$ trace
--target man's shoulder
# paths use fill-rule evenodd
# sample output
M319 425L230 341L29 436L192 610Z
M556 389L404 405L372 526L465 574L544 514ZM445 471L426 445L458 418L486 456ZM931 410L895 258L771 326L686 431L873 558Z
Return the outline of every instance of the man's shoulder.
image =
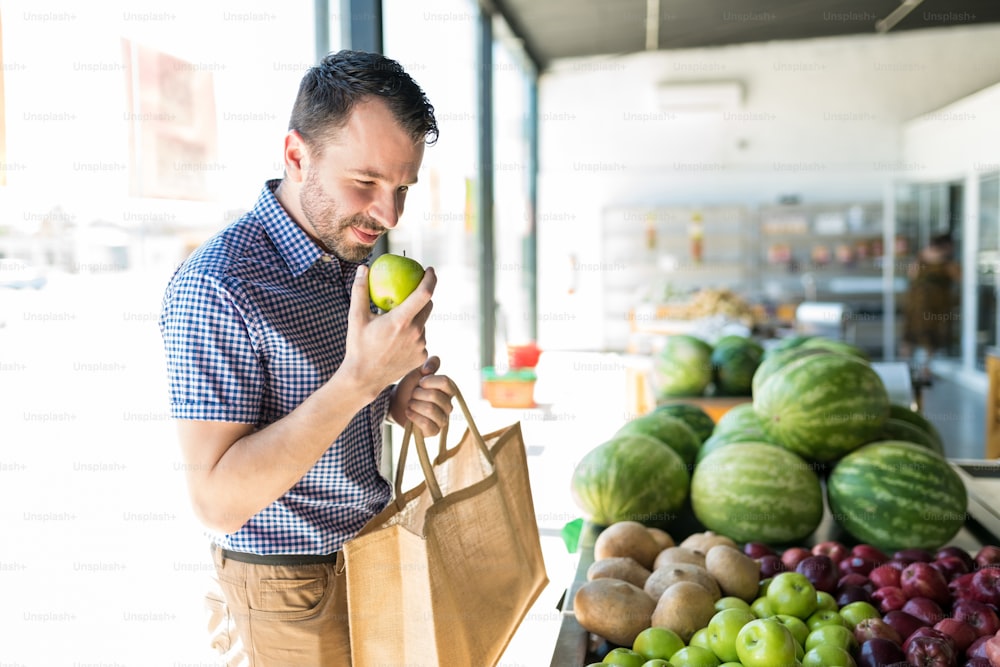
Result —
M241 265L246 259L258 255L267 242L261 221L250 211L214 234L199 245L182 264L178 272L179 275L195 275L213 277L221 280L238 275Z

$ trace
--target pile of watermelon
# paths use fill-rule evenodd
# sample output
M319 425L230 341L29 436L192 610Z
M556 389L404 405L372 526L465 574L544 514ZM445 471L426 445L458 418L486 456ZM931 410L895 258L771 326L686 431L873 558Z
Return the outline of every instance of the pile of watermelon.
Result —
M750 396L752 378L764 356L764 347L753 338L734 334L724 335L712 344L696 336L684 334L677 334L666 337L655 359L653 379L658 401L677 398L712 395L717 396Z
M966 521L967 501L965 485L945 457L940 435L930 422L910 407L891 402L883 382L860 347L823 338L799 338L764 354L750 379L752 401L731 408L715 423L699 406L688 403L666 403L622 426L612 437L586 454L575 469L570 486L574 500L592 522L602 526L625 519L653 524L674 517L686 507L703 527L739 542L761 542L773 545L793 544L809 537L821 524L827 507L834 522L856 540L885 549L917 548L934 549L951 540ZM669 347L695 349L689 340Z

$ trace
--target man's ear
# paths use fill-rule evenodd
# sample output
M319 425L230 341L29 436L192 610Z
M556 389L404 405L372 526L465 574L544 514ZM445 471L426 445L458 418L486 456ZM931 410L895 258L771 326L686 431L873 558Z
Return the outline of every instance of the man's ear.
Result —
M286 178L294 182L301 182L305 180L305 175L310 163L309 149L301 135L295 130L290 130L285 137L283 154Z

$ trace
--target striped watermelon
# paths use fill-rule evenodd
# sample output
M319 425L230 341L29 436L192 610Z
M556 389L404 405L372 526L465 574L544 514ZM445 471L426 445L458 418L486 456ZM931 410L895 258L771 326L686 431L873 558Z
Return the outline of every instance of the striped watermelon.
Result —
M807 462L792 452L771 444L750 442L720 447L698 462L691 479L690 499L694 515L706 528L727 536L738 542L758 541L773 544L791 543L806 538L819 526L824 511L823 496L819 478Z
M815 347L807 349L800 345L768 354L764 358L755 372L751 382L751 394L756 397L765 381L781 368L802 357L832 353L830 350Z
M937 549L953 538L965 522L967 509L967 492L963 482L947 460L929 449L913 443L898 441L883 441L865 445L848 454L836 463L827 480L827 497L834 519L855 538L889 552L905 548Z
M702 396L712 380L712 370L711 359L712 347L705 341L695 336L684 334L676 334L665 337L663 348L656 355L653 374L658 398L665 398L685 396Z
M715 420L701 407L693 403L685 402L667 402L655 407L654 412L667 414L681 419L693 429L702 442L711 435L715 427Z
M904 420L909 422L923 431L933 440L937 442L937 447L943 454L944 450L944 443L940 433L936 427L927 417L905 405L894 403L890 405L890 417Z
M695 460L696 465L713 452L722 447L736 444L755 443L765 443L779 446L769 441L767 436L759 426L742 429L734 428L713 434L700 447Z
M611 438L585 454L573 471L570 487L572 499L591 522L602 527L621 520L631 520L654 524L664 524L674 519L677 511L683 506L689 492L690 476L688 468L677 453L654 438L644 435L629 434Z
M693 464L701 445L701 439L689 425L679 417L672 416L665 412L656 410L640 416L624 424L614 435L635 434L647 435L655 438L675 451L686 464Z
M925 431L916 426L912 422L894 417L890 417L886 422L880 436L876 441L893 440L911 442L928 448L942 456L946 456L942 444Z
M858 346L844 341L836 340L817 336L803 342L800 346L804 349L822 349L834 352L855 356L866 361L870 361L870 357L866 351Z
M736 405L732 407L724 413L716 424L712 434L724 433L732 430L743 431L750 429L762 429L760 419L756 414L751 402Z
M752 403L765 431L776 442L811 462L831 462L865 443L871 442L880 435L889 416L890 400L883 382L871 365L852 356L828 352L801 357L775 371L760 387Z

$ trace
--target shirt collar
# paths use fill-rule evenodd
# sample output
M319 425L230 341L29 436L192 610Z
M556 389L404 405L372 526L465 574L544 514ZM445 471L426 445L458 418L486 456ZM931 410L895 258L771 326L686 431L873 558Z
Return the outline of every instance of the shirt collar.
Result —
M356 270L363 262L350 262L323 251L288 214L278 201L274 193L280 183L280 179L273 179L266 182L253 209L253 213L262 223L265 231L293 275L301 275L316 263L321 261L335 268L346 281L352 280Z

